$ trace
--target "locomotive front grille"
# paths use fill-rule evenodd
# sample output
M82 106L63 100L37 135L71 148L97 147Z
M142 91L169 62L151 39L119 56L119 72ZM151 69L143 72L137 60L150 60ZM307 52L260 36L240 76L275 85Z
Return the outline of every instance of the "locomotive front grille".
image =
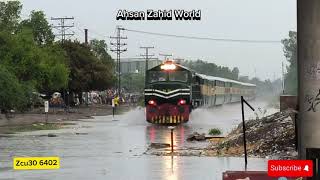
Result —
M180 123L184 121L184 117L179 115L177 116L170 116L158 115L160 116L155 116L151 118L151 120L153 123L160 124L175 124Z

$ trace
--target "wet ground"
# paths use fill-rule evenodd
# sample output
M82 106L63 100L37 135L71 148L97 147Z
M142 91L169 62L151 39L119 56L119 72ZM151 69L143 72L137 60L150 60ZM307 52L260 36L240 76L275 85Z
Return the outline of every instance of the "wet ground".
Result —
M186 180L190 179L222 179L222 172L226 170L244 170L244 158L204 157L193 157L181 156L177 157L163 156L153 156L144 154L149 144L153 142L162 143L170 143L170 130L165 126L152 125L144 122L144 109L136 109L121 115L115 117L109 116L99 116L94 119L82 120L75 125L63 129L51 131L40 131L28 132L17 134L12 137L0 137L0 179L39 179L48 180L55 179L59 180L64 179L75 179L79 180L96 179L135 180L164 179L169 180L182 179ZM192 116L189 123L178 126L174 131L175 148L194 147L207 146L206 142L188 142L184 139L192 132L207 133L210 128L222 128L224 135L241 122L240 104L231 104L208 110L200 109L193 111ZM12 169L12 158L15 156L59 156L61 160L61 168L58 170L47 170L17 171ZM267 159L250 159L248 161L248 170L265 170L267 165ZM251 102L256 109L261 108L258 112L262 116L265 103L259 102ZM55 133L57 137L40 136L49 133ZM247 118L256 116L247 109ZM269 109L266 114L272 113L274 110Z

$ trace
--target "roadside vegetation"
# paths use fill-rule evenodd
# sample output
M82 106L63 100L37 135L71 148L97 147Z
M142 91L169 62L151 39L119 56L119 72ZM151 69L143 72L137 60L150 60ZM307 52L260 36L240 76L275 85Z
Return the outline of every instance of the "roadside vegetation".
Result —
M290 65L286 66L286 70L287 72L284 78L285 78L285 94L297 95L298 84L297 65L297 32L291 31L290 30L288 37L282 40L284 54L289 64Z
M221 135L222 133L222 131L218 128L213 128L209 130L208 134L213 136L214 135Z
M70 94L77 94L80 96L84 91L97 90L103 90L112 86L115 79L113 72L114 67L114 63L111 57L107 52L107 46L104 40L93 39L88 45L77 41L73 41L69 40L64 42L56 41L53 31L43 11L32 11L28 19L21 19L21 14L22 4L18 1L5 1L0 3L0 82L1 86L0 91L0 108L2 113L5 113L12 109L20 111L26 110L33 104L34 98L34 94L40 93L49 95L57 91L62 92L68 90Z

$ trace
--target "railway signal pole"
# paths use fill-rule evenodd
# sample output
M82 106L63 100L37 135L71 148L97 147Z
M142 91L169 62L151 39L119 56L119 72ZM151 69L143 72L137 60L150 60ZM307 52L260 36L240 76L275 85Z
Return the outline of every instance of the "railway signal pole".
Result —
M145 51L145 54L139 55L145 57L145 73L146 73L147 72L148 68L148 64L149 58L150 57L154 56L154 54L149 54L149 49L153 49L155 47L151 46L148 46L144 47L140 47L141 49L145 49L146 53ZM145 74L145 78L146 76L146 74Z
M120 97L121 85L121 72L120 57L121 53L127 51L127 48L121 48L126 45L128 44L124 43L121 43L122 38L123 39L127 39L127 37L125 37L121 36L121 31L126 29L122 28L124 27L118 26L116 27L117 31L117 36L113 37L112 36L109 38L114 39L116 39L116 43L111 42L110 44L115 47L115 49L111 49L112 52L116 52L117 56L117 63L115 73L117 70L118 76L118 83L117 88L118 94Z

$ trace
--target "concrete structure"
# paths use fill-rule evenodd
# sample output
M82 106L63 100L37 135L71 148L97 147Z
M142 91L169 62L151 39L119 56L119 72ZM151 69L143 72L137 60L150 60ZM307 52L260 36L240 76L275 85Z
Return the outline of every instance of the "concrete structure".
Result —
M131 73L145 73L145 58L122 58L120 63L121 65L121 72L122 74ZM150 58L148 62L148 67L149 69L154 67L162 63L162 60L160 60L157 58Z
M318 164L320 156L320 83L320 0L297 0L298 40L298 70L299 82L298 86L299 90L299 109L298 132L299 156L303 159L312 159Z

